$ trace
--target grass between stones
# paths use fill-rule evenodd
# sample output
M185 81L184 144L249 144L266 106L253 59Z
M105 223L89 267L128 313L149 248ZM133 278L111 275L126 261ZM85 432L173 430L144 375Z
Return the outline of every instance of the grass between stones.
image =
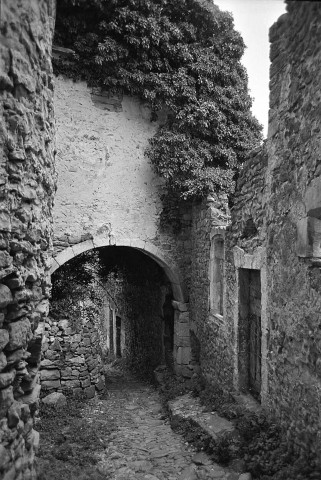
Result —
M321 480L321 467L317 458L309 453L298 455L293 447L277 424L268 420L264 413L257 413L247 410L236 402L230 393L225 392L218 386L208 386L202 378L187 380L180 380L169 372L164 372L162 381L159 388L165 404L180 395L191 392L198 397L209 412L216 411L219 415L228 419L234 424L240 436L241 441L223 438L220 442L216 442L192 421L179 422L179 424L171 424L173 428L198 450L202 450L209 454L215 462L233 467L233 463L244 471L251 473L253 478L257 480Z
M40 408L40 419L35 428L40 432L41 438L40 446L37 457L38 480L99 480L105 478L95 467L100 455L108 445L109 437L115 428L113 421L109 418L108 413L103 411L103 407L100 403L89 412L88 403L96 400L75 399L69 396L66 406L55 409L54 407L42 404Z

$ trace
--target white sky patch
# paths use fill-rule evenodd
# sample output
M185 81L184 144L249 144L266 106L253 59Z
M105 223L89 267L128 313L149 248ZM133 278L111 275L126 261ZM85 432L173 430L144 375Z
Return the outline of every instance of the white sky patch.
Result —
M270 64L269 55L270 46L269 41L269 28L282 14L286 12L286 7L283 0L214 0L214 2L221 10L231 12L234 18L235 29L240 32L247 47L243 56L242 61L247 70L249 79L249 92L253 100L252 112L264 128L263 133L265 138L267 136L269 101L269 68Z

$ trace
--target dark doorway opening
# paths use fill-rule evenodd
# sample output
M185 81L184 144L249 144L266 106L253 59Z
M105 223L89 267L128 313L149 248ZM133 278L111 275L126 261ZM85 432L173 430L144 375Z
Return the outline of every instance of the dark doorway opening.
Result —
M118 316L116 316L116 355L117 357L121 357L122 356L121 351L121 318Z
M114 355L114 327L113 314L113 310L111 309L109 309L109 342L110 354L113 355Z
M174 363L173 359L174 337L174 310L172 304L172 295L167 293L163 307L164 332L163 336L164 352L165 362L168 366L173 367L173 363Z
M239 269L239 351L238 364L240 389L249 393L258 400L260 400L261 390L261 368L262 364L261 347L261 339L262 335L261 326L261 279L259 270L245 269Z

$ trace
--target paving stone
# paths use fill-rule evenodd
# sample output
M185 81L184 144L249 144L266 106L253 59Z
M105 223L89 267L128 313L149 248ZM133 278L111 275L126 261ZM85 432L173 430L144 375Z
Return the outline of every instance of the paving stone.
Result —
M198 477L197 476L195 470L192 466L188 466L190 467L185 468L179 477L178 480L197 480Z
M234 480L232 474L236 475L235 480L240 476L212 462L210 458L204 453L198 453L190 446L186 444L184 439L178 434L172 431L168 420L160 418L162 407L158 394L153 388L132 379L119 376L111 382L108 398L100 401L106 414L110 413L117 425L117 430L111 434L109 444L98 465L98 470L108 478L120 480L205 480L213 478L220 480ZM92 402L98 402L97 397Z

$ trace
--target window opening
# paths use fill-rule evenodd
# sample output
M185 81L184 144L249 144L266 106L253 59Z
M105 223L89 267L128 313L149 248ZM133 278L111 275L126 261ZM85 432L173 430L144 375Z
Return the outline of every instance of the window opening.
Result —
M223 316L224 274L224 239L220 236L214 238L212 242L211 254L210 271L210 309L213 313L218 315Z

